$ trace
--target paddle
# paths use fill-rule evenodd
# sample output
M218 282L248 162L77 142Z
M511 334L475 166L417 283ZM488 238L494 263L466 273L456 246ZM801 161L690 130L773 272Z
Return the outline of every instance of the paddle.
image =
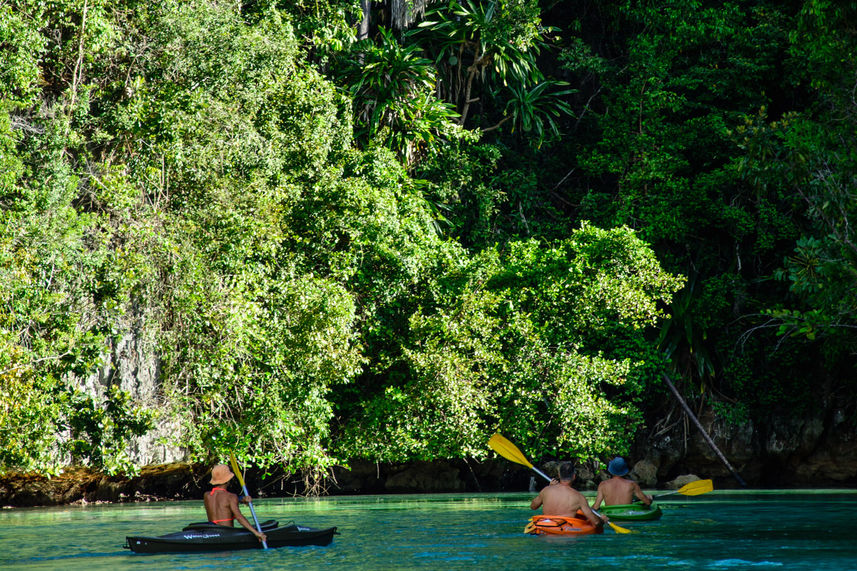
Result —
M498 433L496 433L489 439L488 444L493 450L508 460L528 467L550 482L552 479L534 466L529 461L517 447L507 439ZM618 526L612 522L608 521L608 525L617 533L633 533L632 530ZM600 517L599 513L594 510L592 511Z
M704 480L698 480L689 483L676 490L653 496L652 500L677 493L688 496L694 496L704 494L713 491L713 483L711 479ZM636 497L634 501L638 501Z
M242 491L245 496L249 496L248 491L234 455L235 454L230 453L230 462L233 470L242 488ZM257 530L261 535L262 531L253 506L252 501L247 501ZM262 542L264 549L268 548L266 540Z

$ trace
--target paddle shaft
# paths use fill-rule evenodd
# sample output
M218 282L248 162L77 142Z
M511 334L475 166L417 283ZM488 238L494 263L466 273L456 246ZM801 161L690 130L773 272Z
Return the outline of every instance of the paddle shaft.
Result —
M531 465L531 469L535 471L536 473L540 475L548 481L552 481L553 479L548 476L537 468ZM601 514L597 511L593 509L590 506L590 508L594 514L600 517L601 517ZM612 526L614 525L610 522L606 522Z
M234 455L230 455L230 460L234 471L242 488L242 493L249 498L249 494L243 478L237 464ZM249 508L254 521L255 526L258 532L262 535L262 531L251 500L248 500ZM264 549L268 549L267 542L263 540L262 542Z
M494 434L489 440L488 445L503 457L513 462L526 466L534 471L550 482L552 479L533 465L514 444L500 434ZM631 533L631 531L608 521L609 526L618 533ZM599 513L592 510L598 517L602 517Z
M709 492L713 490L713 486L711 480L699 480L689 483L676 490L653 496L653 500L661 497L678 493L678 494L695 496L696 495L701 495Z
M532 466L531 469L544 478L548 481L552 481L552 479L543 472L534 466Z

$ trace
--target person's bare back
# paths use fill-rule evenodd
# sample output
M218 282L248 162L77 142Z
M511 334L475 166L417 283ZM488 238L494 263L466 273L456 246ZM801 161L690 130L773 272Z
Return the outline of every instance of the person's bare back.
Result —
M238 500L236 495L221 487L214 487L204 495L204 504L208 518L210 522L232 527L235 519L237 519L236 514L241 514L238 510Z
M631 504L635 495L645 505L651 504L652 499L644 493L636 482L617 476L613 477L600 483L598 487L596 499L593 508L598 509L603 501L606 506L615 505L624 505Z
M236 520L245 528L252 533L263 543L266 539L266 535L257 530L240 512L237 495L228 491L224 486L234 475L228 467L222 464L214 467L211 480L212 489L203 496L204 505L209 522L224 526L233 527Z
M531 508L536 509L541 506L544 514L571 517L575 516L577 512L585 504L588 508L588 503L583 495L572 488L566 483L556 483L548 486L543 489L540 494L531 504ZM533 503L538 504L533 507Z
M613 505L626 505L631 504L635 496L646 506L651 504L652 498L644 493L636 482L622 477L630 472L630 467L622 457L616 457L608 463L608 471L612 477L600 483L597 490L597 496L592 508L598 510L602 503L608 506Z
M569 467L564 464L560 469L560 481L555 480L549 485L542 489L538 496L532 500L530 507L534 510L542 507L543 515L548 515L568 517L576 517L579 509L592 524L598 526L603 525L602 519L593 512L584 496L570 486L575 476L573 466ZM564 469L569 471L563 474Z

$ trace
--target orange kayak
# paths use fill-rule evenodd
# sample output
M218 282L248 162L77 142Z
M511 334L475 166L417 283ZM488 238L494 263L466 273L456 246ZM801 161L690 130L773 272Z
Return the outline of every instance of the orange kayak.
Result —
M535 535L583 535L603 533L603 526L594 526L585 518L537 515L530 518L530 521L524 529L524 533Z

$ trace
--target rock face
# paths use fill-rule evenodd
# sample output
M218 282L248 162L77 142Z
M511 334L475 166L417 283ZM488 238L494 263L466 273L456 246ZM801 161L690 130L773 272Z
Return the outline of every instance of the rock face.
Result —
M332 476L325 484L325 490L332 494L399 493L439 493L497 491L509 488L526 490L529 480L530 471L501 459L484 461L442 460L431 462L419 461L404 463L372 463L364 461L350 462L349 469L339 468L335 469Z
M857 485L857 449L854 431L833 429L814 419L801 419L773 424L767 431L721 425L711 413L702 415L701 421L725 456L751 487L813 487ZM115 502L181 499L199 499L208 487L209 467L176 462L143 467L139 476L129 478L111 477L81 468L72 468L56 478L10 473L0 477L0 506L22 507L99 502ZM539 477L531 488L533 471L498 457L484 461L444 460L432 462L376 463L358 460L351 462L349 468L337 468L315 490L330 495L354 494L534 491L546 484ZM713 478L717 489L738 487L736 480L699 434L677 432L646 440L627 459L632 466L630 476L647 488L675 489L698 478ZM244 478L257 497L294 495L308 492L302 481L292 475L272 473L266 476L250 470ZM587 463L579 465L575 487L590 491L610 475ZM549 476L556 472L556 460L536 463Z
M728 424L716 417L710 409L699 417L700 422L732 466L750 487L806 487L851 486L857 483L857 436L854 429L846 423L842 414L834 411L827 418L821 414L809 417L772 418L765 426L757 426L750 422L739 425ZM636 449L643 461L657 468L657 482L664 482L684 473L704 474L720 486L737 487L737 480L695 428L691 427L686 434L678 429L638 443Z
M656 464L645 458L635 463L629 475L629 477L637 481L642 487L652 487L656 486L658 482L657 475L658 470Z
M83 503L200 499L209 487L210 466L171 463L143 468L139 476L130 478L106 476L83 468L72 468L55 478L16 473L0 476L0 507L44 506ZM378 464L362 461L354 462L348 470L338 468L321 486L319 492L330 494L349 494L487 492L506 490L527 490L530 470L500 460L476 461L450 460L449 461ZM262 474L249 469L244 479L256 497L285 496L307 493L302 480L283 473ZM233 491L238 492L237 485L230 483Z
M200 498L208 486L208 467L192 466L183 462L144 467L138 476L130 478L108 476L83 468L70 468L58 477L50 478L28 474L8 473L0 477L0 504L4 507L45 506L66 504Z
M160 362L154 347L154 342L133 325L125 323L124 332L111 340L108 352L102 356L103 365L97 372L81 381L78 387L88 394L103 399L109 388L114 385L133 396L136 405L153 410L160 410ZM178 447L163 442L176 442L179 428L176 421L167 414L161 414L157 416L155 428L143 436L132 439L126 451L133 464L140 466L163 464L183 461L186 457L185 451ZM137 314L134 319L140 321L144 318Z
M114 324L117 334L108 340L104 353L100 356L102 365L97 371L83 378L70 377L69 383L101 404L113 386L131 395L133 406L156 412L154 428L142 436L131 437L124 451L131 463L136 466L158 465L184 461L187 457L186 451L173 443L181 441L180 427L175 417L164 407L160 379L161 364L156 351L155 342L142 324L146 318L135 308L131 308L124 319Z

